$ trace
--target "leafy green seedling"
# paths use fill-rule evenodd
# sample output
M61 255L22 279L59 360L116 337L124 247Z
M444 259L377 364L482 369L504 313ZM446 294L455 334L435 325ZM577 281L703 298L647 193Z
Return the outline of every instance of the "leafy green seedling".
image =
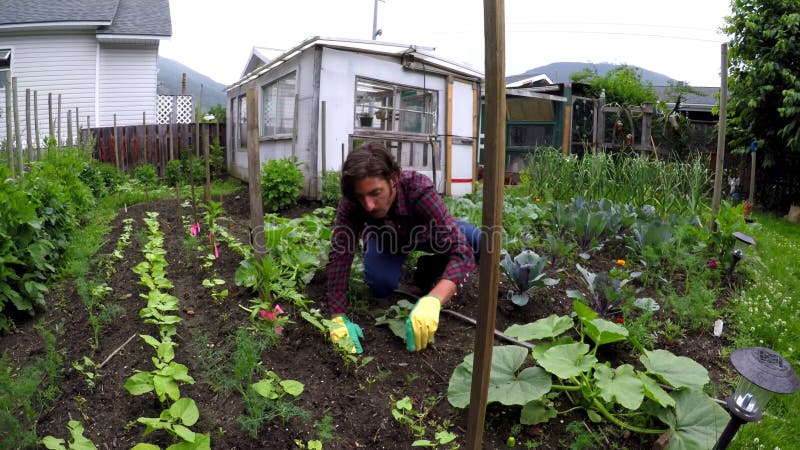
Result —
M96 447L92 441L83 436L84 428L82 424L79 421L71 420L67 424L72 440L66 447L64 439L56 438L52 436L47 436L41 440L41 444L45 446L47 449L56 450L96 450Z

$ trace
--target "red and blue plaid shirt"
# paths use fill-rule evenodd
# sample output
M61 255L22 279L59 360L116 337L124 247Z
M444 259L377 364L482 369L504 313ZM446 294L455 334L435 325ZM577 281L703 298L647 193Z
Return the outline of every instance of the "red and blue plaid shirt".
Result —
M327 290L329 314L345 314L347 307L347 295L351 266L360 240L365 242L373 231L384 237L389 236L388 240L395 246L394 250L406 253L421 246L427 251L449 254L449 260L440 279L447 279L459 286L476 267L473 251L436 191L430 178L415 171L403 171L399 177L396 200L384 219L373 219L360 204L343 197L337 207L327 270Z

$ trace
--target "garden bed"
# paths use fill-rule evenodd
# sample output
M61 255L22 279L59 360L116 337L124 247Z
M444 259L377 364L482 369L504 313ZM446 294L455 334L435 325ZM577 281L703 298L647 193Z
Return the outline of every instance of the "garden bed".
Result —
M138 335L157 333L138 316L146 289L132 269L142 260L144 212L155 211L165 239L167 276L174 286L171 293L179 299L181 321L177 327L175 360L186 365L196 384L181 384L181 395L195 399L201 415L192 430L210 434L213 449L297 449L296 438L305 443L329 432L323 448L408 449L416 438L392 417L392 402L409 395L415 409L428 411L426 420L446 425L465 443L467 410L450 407L447 400L448 382L453 371L474 348L475 327L443 313L434 345L419 353L407 353L404 342L393 335L387 326L374 326L375 317L401 297L383 300L350 314L350 319L364 327L364 356L375 358L361 368L346 365L322 334L299 316L298 311L282 302L292 322L288 324L276 346L261 355L262 366L284 379L297 380L305 385L295 404L308 412L308 418L292 417L284 423L278 418L262 426L254 439L241 428L238 418L246 411L240 393L220 386L219 372L234 352L237 330L250 326L249 313L239 306L249 307L252 294L234 285L234 275L242 258L220 243L220 258L213 263L218 278L223 279L230 295L216 304L200 281L207 277L186 241L186 229L180 217L191 214L191 208L180 207L174 199L136 205L120 211L99 254L111 254L123 229L123 219L133 219L133 235L109 280L110 293L105 300L106 310L121 311L100 332L97 352L92 352L92 334L86 307L77 295L75 283L68 282L48 295L49 310L40 318L54 332L68 368L59 385L61 392L54 405L37 423L38 436L67 437L67 422L72 419L83 422L86 436L101 448L130 448L139 442L150 442L165 447L173 442L159 432L143 437L144 426L135 421L140 417L157 417L163 408L153 394L133 396L123 386L135 369L151 370L153 351ZM632 434L615 427L593 425L580 410L557 418L545 424L513 430L519 419L519 407L489 406L484 434L484 448L505 448L508 435L517 434L518 448L526 441L536 441L544 449L561 449L593 435L583 448L651 448L657 436ZM500 286L496 329L504 330L513 324L523 324L555 314L570 315L573 305L565 290L585 288L578 273L572 270L559 284L533 291L528 306L517 307L506 298L507 285ZM722 389L728 365L721 355L724 340L712 336L711 329L656 336L656 346L693 359L708 369L715 393ZM19 323L17 331L1 336L0 349L19 367L43 352L43 345L32 321ZM223 198L227 228L243 242L247 242L248 198L246 192ZM449 308L475 318L478 302L477 270L453 300ZM606 246L584 264L595 271L611 269L623 250L621 244ZM88 355L97 364L106 361L90 390L85 375L70 365ZM320 271L306 288L309 299L322 305L326 290L325 275ZM603 358L636 364L631 347L609 344ZM308 202L282 214L293 217L310 212L319 205ZM682 282L678 272L673 283ZM661 311L656 319L667 320Z

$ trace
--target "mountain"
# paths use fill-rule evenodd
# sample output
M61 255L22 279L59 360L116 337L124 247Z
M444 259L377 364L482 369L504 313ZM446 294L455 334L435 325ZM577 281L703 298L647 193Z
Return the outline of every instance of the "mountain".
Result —
M225 85L217 82L206 76L174 60L159 55L158 85L157 92L160 95L164 94L169 95L181 95L181 90L182 74L186 73L187 82L186 85L186 94L194 96L196 102L198 101L202 83L203 87L203 96L202 103L204 112L216 104L226 105L226 94L224 91Z
M556 62L547 65L534 68L527 71L521 74L508 76L506 77L507 83L509 83L540 74L545 74L555 83L561 83L569 81L569 77L573 72L577 72L585 68L594 68L601 77L609 71L621 65L606 63L592 63L570 62ZM653 86L667 86L670 81L676 81L665 75L655 72L634 66L628 66L638 69L643 81L647 81L651 82Z

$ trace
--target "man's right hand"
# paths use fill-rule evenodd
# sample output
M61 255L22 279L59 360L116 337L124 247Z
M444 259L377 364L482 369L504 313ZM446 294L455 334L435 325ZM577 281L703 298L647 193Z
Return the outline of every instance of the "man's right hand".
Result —
M360 354L364 351L360 343L360 338L363 338L363 332L360 326L352 322L344 315L336 315L331 321L333 324L330 329L330 338L333 343L343 348L351 353Z

